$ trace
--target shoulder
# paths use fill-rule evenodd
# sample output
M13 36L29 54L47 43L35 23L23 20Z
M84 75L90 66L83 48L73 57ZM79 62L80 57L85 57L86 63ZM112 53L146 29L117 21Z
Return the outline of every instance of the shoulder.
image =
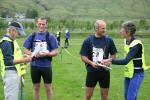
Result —
M53 33L49 33L49 37L51 38L55 38L55 35Z
M30 38L34 37L36 34L36 32L32 32L32 34L31 32L27 39Z
M84 43L88 43L92 42L94 35L92 35L88 36L88 37L84 39Z
M130 47L132 47L139 44L142 45L142 43L140 39L135 39L130 43Z
M113 38L111 36L107 35L104 37L108 40L113 41Z
M106 34L105 39L108 43L113 44L114 43L113 38L107 35Z
M1 47L9 47L14 43L9 41L4 40L1 42Z
M52 41L56 40L56 38L54 34L52 33L48 33L49 35L49 39Z
M92 41L94 39L94 35L91 35L89 36L84 40L88 41Z

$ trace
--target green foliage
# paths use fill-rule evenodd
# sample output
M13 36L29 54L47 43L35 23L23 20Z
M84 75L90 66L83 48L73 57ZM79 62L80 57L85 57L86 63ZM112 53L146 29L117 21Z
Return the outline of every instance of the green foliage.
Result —
M1 17L5 18L7 15L10 15L8 11L6 10L7 11L2 11L1 13Z
M70 32L74 34L71 35L77 34L81 36L86 36L94 32L94 22L89 21L73 20L62 19L60 20L56 20L49 17L48 20L48 26L49 32L57 33L55 32L60 31L63 33L65 33L65 30L68 29L69 29ZM150 37L150 21L148 20L138 20L136 21L135 22L135 23L137 27L137 34L141 37ZM108 21L107 24L107 33L113 37L117 37L115 38L121 37L118 35L121 27L120 28L121 24L125 21L121 20L115 20L113 21ZM28 34L32 32L37 31L37 27L35 22L23 22L23 25L27 31L30 31L26 33L28 33ZM0 29L2 33L2 31L4 32L7 26L7 24L2 18L0 21Z
M31 22L23 22L23 26L26 28L33 29L37 28L36 27L35 23Z
M145 29L146 30L150 29L150 21L149 21L145 19L141 19L139 22L138 28L141 29Z
M5 19L0 18L0 29L3 29L7 27L7 23L3 20Z
M149 16L150 8L150 1L148 0L13 0L13 3L12 0L0 0L0 13L3 12L10 11L10 13L26 13L26 11L32 11L34 8L35 12L34 13L40 15L40 16L44 16L51 17L55 19L65 19L70 20L68 19L85 20L89 20L93 21L100 18L101 19L113 20L120 19L118 20L127 19L133 19L146 18L146 19L150 18ZM38 15L34 16L32 15L33 16L28 16L33 18L37 16ZM28 14L30 15L33 13ZM36 11L37 9L37 13Z
M1 38L5 31L5 29L6 29L8 24L1 18L0 19L0 38Z
M28 8L26 12L26 17L29 18L34 18L38 17L38 11L36 9Z

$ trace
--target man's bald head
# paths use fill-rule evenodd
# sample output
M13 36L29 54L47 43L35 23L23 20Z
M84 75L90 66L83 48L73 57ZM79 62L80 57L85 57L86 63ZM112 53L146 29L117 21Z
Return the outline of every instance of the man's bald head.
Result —
M99 28L100 27L106 27L106 22L103 20L97 20L95 23L95 29Z
M96 35L97 37L101 37L101 36L105 35L106 29L106 22L103 20L97 20L95 23L95 27Z

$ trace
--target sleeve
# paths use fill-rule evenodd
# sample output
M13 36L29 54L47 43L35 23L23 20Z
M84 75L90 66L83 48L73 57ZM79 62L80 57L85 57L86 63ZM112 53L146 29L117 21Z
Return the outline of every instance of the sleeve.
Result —
M109 43L110 49L110 54L112 55L117 53L117 49L114 42L112 38L110 38L110 45Z
M2 54L3 52L5 66L10 66L14 65L13 62L14 58L13 55L13 51L12 44L10 42L6 41L2 43L1 46ZM9 48L9 49L8 50L8 48Z
M89 47L87 39L86 41L85 39L81 47L80 54L82 56L88 56L88 51Z
M23 46L28 49L31 49L32 35L30 35L25 41Z
M112 64L123 65L125 65L129 63L129 61L131 61L135 56L138 52L138 49L139 51L141 47L142 49L141 44L138 44L136 45L130 49L129 53L127 54L126 58L122 59L114 59L112 60Z
M69 39L70 37L70 31L69 33Z
M56 39L54 35L52 33L50 36L50 41L52 49L53 50L58 48L58 44Z

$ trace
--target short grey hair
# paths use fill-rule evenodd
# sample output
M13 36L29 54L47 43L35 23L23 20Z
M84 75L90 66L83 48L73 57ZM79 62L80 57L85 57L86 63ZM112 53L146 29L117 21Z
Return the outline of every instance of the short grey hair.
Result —
M131 35L135 34L136 30L136 28L135 24L131 21L126 21L128 22L124 22L122 25L122 29L123 27L127 33L128 32L132 34Z
M99 25L99 20L97 20L94 25L95 30Z

